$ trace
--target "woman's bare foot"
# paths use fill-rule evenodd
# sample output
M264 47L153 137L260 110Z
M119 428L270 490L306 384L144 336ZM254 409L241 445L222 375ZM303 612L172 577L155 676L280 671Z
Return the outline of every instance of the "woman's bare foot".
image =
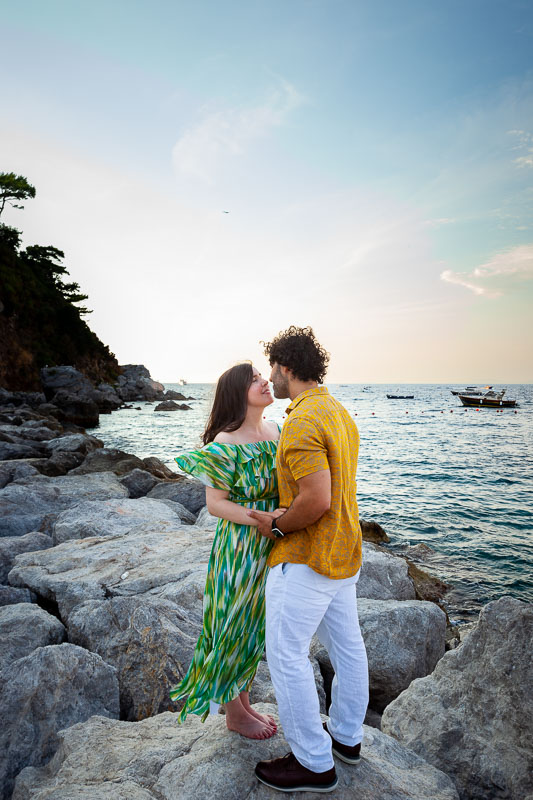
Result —
M258 739L264 739L269 738L276 733L277 729L274 724L274 726L261 715L257 715L257 713L251 713L244 707L242 695L241 696L225 704L226 722L228 729L239 733L247 738Z
M277 730L277 725L274 719L271 715L263 714L253 709L249 701L249 692L242 692L239 697L240 701L246 712L257 719L275 730L273 731L276 732Z
M252 716L247 714L245 719L244 716L238 720L229 719L226 713L226 724L229 730L234 731L248 738L255 739L265 739L269 738L277 732L270 726Z

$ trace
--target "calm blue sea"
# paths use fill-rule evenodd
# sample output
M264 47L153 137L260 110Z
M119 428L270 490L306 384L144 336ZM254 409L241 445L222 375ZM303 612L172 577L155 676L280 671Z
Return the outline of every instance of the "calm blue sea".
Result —
M427 568L454 586L446 599L451 619L462 622L478 612L481 605L506 593L523 600L533 600L533 385L508 385L506 395L519 401L517 410L464 409L450 390L464 387L448 385L391 385L327 384L331 393L340 400L355 418L361 437L358 474L358 495L361 518L378 521L391 536L391 549L401 552L423 541L435 551L426 562ZM100 417L100 427L93 432L104 440L106 446L119 448L142 457L155 455L174 469L173 458L182 451L198 446L214 388L212 384L190 384L186 386L165 385L193 398L190 411L154 412L155 404L135 403L141 410L127 409ZM267 410L268 417L283 422L287 401L276 400ZM414 394L414 400L388 400L386 394Z

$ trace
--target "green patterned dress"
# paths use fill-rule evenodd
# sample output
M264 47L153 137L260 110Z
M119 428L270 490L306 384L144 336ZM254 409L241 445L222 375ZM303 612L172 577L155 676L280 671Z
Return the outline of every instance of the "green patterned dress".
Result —
M182 682L170 690L173 701L188 697L179 715L181 723L189 713L201 715L204 721L215 704L223 704L238 697L240 692L249 690L264 650L265 640L265 606L264 591L267 571L266 564L272 541L258 534L256 528L219 519L210 556L203 605L203 629L196 646L190 667ZM275 466L277 441L262 441L243 445L211 443L202 449L189 452L175 459L181 469L211 487L229 491L229 500L253 509L271 511L278 506L277 480Z

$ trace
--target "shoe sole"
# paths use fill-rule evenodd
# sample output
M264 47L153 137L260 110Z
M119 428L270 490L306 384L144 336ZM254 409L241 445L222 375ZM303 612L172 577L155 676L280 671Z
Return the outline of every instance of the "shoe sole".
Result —
M302 785L294 787L281 787L267 781L256 774L257 779L266 786L275 790L287 793L302 791L321 793L329 793L338 787L338 778L336 778L334 782L326 786L306 785Z
M361 760L361 756L354 757L350 757L343 754L336 749L332 745L332 753L338 758L345 763L353 766L359 764Z

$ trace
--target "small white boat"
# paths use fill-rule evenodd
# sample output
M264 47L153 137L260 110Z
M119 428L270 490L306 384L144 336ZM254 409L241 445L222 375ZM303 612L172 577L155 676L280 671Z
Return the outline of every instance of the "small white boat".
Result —
M492 390L492 386L487 385L483 387L468 386L463 390L459 390L457 391L451 390L452 395L474 396L478 396L488 391Z

